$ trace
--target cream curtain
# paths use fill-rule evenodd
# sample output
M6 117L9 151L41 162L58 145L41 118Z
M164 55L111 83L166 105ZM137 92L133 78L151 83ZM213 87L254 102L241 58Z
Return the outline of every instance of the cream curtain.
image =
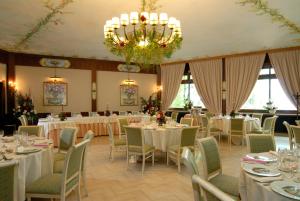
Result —
M227 114L234 110L235 111L239 110L244 103L245 103L249 96L258 78L260 70L262 67L265 58L265 54L256 54L254 55L250 55L226 58L225 62L226 74L226 112Z
M287 96L295 106L296 108L297 102L297 101L294 95L295 95L300 92L300 50L293 50L289 51L285 51L281 52L269 53L271 63L275 71L277 77Z
M203 102L208 111L215 114L222 114L222 59L215 59L213 60L194 61L189 63L190 68L194 83L198 93L202 99Z
M172 102L175 98L178 92L182 79L184 71L185 65L185 63L177 63L175 64L165 64L161 65L161 74L162 94L162 110L167 110L172 103Z

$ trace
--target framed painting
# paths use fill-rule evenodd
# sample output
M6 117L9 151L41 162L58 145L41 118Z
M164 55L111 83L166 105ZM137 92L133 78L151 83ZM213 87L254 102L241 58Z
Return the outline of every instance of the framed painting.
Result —
M138 106L138 86L136 85L120 85L120 105L123 106Z
M44 82L43 85L43 102L45 106L56 106L67 105L67 83L61 82Z

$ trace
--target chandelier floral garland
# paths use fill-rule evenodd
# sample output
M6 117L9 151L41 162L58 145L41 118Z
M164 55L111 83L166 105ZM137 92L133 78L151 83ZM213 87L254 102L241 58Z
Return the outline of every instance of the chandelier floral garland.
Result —
M164 58L170 58L175 51L180 48L182 41L182 35L180 21L173 17L168 18L167 13L161 13L158 15L155 11L157 7L155 6L156 0L142 0L142 5L141 12L131 12L130 15L126 14L121 14L120 18L114 16L111 20L107 20L104 26L105 45L114 55L123 57L128 65L132 62L143 66L151 64L160 64Z

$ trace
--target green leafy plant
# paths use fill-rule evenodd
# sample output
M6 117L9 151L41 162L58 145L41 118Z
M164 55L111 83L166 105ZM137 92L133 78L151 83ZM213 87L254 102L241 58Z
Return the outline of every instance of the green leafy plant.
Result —
M184 102L184 109L187 110L191 109L193 106L193 102L191 100L187 99L185 99Z

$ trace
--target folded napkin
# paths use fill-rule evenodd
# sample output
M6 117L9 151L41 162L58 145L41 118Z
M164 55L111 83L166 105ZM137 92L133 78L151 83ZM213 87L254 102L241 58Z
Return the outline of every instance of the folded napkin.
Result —
M266 161L258 159L254 159L247 156L246 156L242 158L242 161L246 162L250 162L263 164L268 163Z
M265 183L270 182L283 180L283 177L282 176L272 177L262 177L251 175L250 176L251 178L256 181L261 183Z

